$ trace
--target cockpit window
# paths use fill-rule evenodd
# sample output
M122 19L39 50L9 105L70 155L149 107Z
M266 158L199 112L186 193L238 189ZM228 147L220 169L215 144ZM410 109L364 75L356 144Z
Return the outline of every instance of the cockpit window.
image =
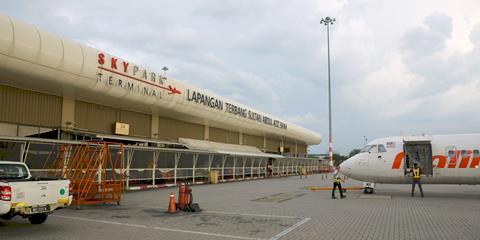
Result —
M378 151L379 153L386 152L386 149L384 145L383 144L379 144L378 147Z
M366 145L360 152L360 153L364 152L368 152L370 153L373 152L371 151L376 152L377 148L377 145Z

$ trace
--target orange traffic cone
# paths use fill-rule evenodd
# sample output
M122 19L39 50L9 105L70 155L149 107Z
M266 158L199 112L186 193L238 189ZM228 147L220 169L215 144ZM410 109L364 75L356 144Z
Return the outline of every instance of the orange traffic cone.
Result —
M175 202L174 195L173 193L170 193L170 196L168 209L168 213L176 213L177 211Z

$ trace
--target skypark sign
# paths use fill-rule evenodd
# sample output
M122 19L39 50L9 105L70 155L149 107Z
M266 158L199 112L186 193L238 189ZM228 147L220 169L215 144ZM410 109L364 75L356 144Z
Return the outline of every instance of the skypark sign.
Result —
M181 94L181 92L171 85L165 86L164 81L167 79L163 76L154 72L143 69L126 61L113 57L108 57L103 53L99 53L97 63L98 61L97 81L102 82L110 86L115 86L123 88L129 91L133 91L148 96L160 98L162 97L162 92L166 91L169 95L174 94ZM105 72L113 73L115 75L107 75Z
M251 120L282 129L287 129L287 124L278 120L269 117L258 113L246 108L241 107L231 103L223 101L214 97L196 91L192 91L189 89L187 89L187 101L192 102L206 106L217 110L222 111Z

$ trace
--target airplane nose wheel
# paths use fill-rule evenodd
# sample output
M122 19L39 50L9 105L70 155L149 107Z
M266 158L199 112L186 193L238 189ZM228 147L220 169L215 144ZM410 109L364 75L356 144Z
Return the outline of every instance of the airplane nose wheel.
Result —
M367 194L373 194L375 191L375 183L365 182L363 184L364 193Z
M373 194L374 193L374 189L372 188L366 187L368 188L364 188L364 193L367 194Z

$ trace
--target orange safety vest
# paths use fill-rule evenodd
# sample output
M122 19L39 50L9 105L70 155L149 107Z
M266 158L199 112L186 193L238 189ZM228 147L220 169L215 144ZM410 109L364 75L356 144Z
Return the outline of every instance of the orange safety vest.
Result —
M421 179L420 172L420 168L413 168L413 179L417 179L415 180Z

